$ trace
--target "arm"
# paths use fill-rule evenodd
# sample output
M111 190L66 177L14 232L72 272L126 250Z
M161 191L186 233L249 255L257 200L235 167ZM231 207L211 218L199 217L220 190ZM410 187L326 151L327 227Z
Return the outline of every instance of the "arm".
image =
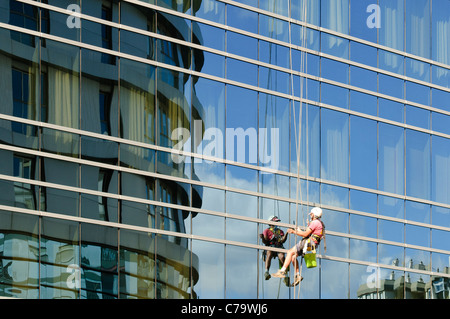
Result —
M265 245L268 245L270 242L266 237L264 234L261 234L259 235L262 241Z
M291 233L302 237L308 237L312 232L312 231L309 227L304 231L300 230L300 228L295 229L297 230L292 229L288 229L287 232L287 233Z

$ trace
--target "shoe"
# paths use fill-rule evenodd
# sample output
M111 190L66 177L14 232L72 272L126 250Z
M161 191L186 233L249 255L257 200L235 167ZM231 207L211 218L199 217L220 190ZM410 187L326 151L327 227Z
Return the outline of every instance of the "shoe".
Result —
M281 270L281 269L276 273L272 274L273 277L280 278L286 277L286 272Z
M289 287L290 285L290 281L288 276L286 276L283 280L286 287Z
M303 279L304 278L299 275L296 275L294 279L294 283L292 285L293 287L299 284Z
M266 270L264 274L265 278L265 280L267 280L271 278L271 277L270 273Z

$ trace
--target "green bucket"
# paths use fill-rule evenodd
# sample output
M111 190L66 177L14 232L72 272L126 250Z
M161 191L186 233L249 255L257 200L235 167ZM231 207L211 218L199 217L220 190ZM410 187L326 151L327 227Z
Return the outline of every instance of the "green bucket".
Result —
M307 268L313 268L317 266L316 258L316 254L315 252L313 253L308 253L304 255L304 258Z

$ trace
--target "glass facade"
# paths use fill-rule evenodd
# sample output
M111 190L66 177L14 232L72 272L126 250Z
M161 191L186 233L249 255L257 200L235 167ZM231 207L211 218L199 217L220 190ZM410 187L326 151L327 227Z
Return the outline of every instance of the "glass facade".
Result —
M68 298L82 299L149 298L341 299L368 298L450 298L450 2L446 0L177 0L4 0L0 5L0 168L0 296L33 299ZM301 287L288 287L276 278L265 280L262 253L268 249L259 237L273 214L281 219L280 228L305 227L309 210L316 205L323 209L328 248L319 247L317 268L304 269ZM290 248L300 239L290 234L284 248ZM270 272L279 268L275 258Z

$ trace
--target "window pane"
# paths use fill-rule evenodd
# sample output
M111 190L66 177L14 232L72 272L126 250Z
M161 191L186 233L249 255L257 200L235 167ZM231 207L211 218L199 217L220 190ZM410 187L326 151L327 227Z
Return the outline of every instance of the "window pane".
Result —
M354 116L351 116L350 125L350 161L351 165L350 170L350 182L354 185L376 189L377 185L377 124L375 121L369 120Z
M450 187L449 183L450 179L450 140L436 136L433 136L432 139L433 144L432 151L432 163L431 161L432 169L431 174L432 188L431 192L433 201L441 202L446 204L450 204Z
M406 14L405 13L406 21L406 30L409 30L406 34L406 52L426 58L430 58L430 50L431 46L430 39L430 5L431 1L427 0L418 0L416 1L409 1L405 2Z
M381 11L381 15L385 20L382 27L379 32L379 44L387 46L399 50L403 50L404 28L404 0L380 0L379 3Z
M404 134L402 128L382 123L379 123L379 171L378 175L379 181L379 189L390 192L400 194L404 194L404 181L403 183L404 175L403 173L404 169Z
M321 126L322 130L321 135L321 163L321 177L327 179L339 182L348 183L348 168L349 154L348 129L349 115L330 110L322 109L322 122Z
M225 246L220 244L212 243L204 241L194 240L192 243L192 252L197 257L194 261L198 263L193 265L198 271L198 281L193 283L195 284L194 288L198 298L209 298L216 299L225 298L225 270L224 266L225 264L229 265L229 261L233 256L228 257L225 263ZM235 277L234 273L231 277ZM229 246L227 246L227 252Z
M430 135L410 130L406 130L406 195L426 199L430 198L430 191L431 180L429 166L430 168Z

